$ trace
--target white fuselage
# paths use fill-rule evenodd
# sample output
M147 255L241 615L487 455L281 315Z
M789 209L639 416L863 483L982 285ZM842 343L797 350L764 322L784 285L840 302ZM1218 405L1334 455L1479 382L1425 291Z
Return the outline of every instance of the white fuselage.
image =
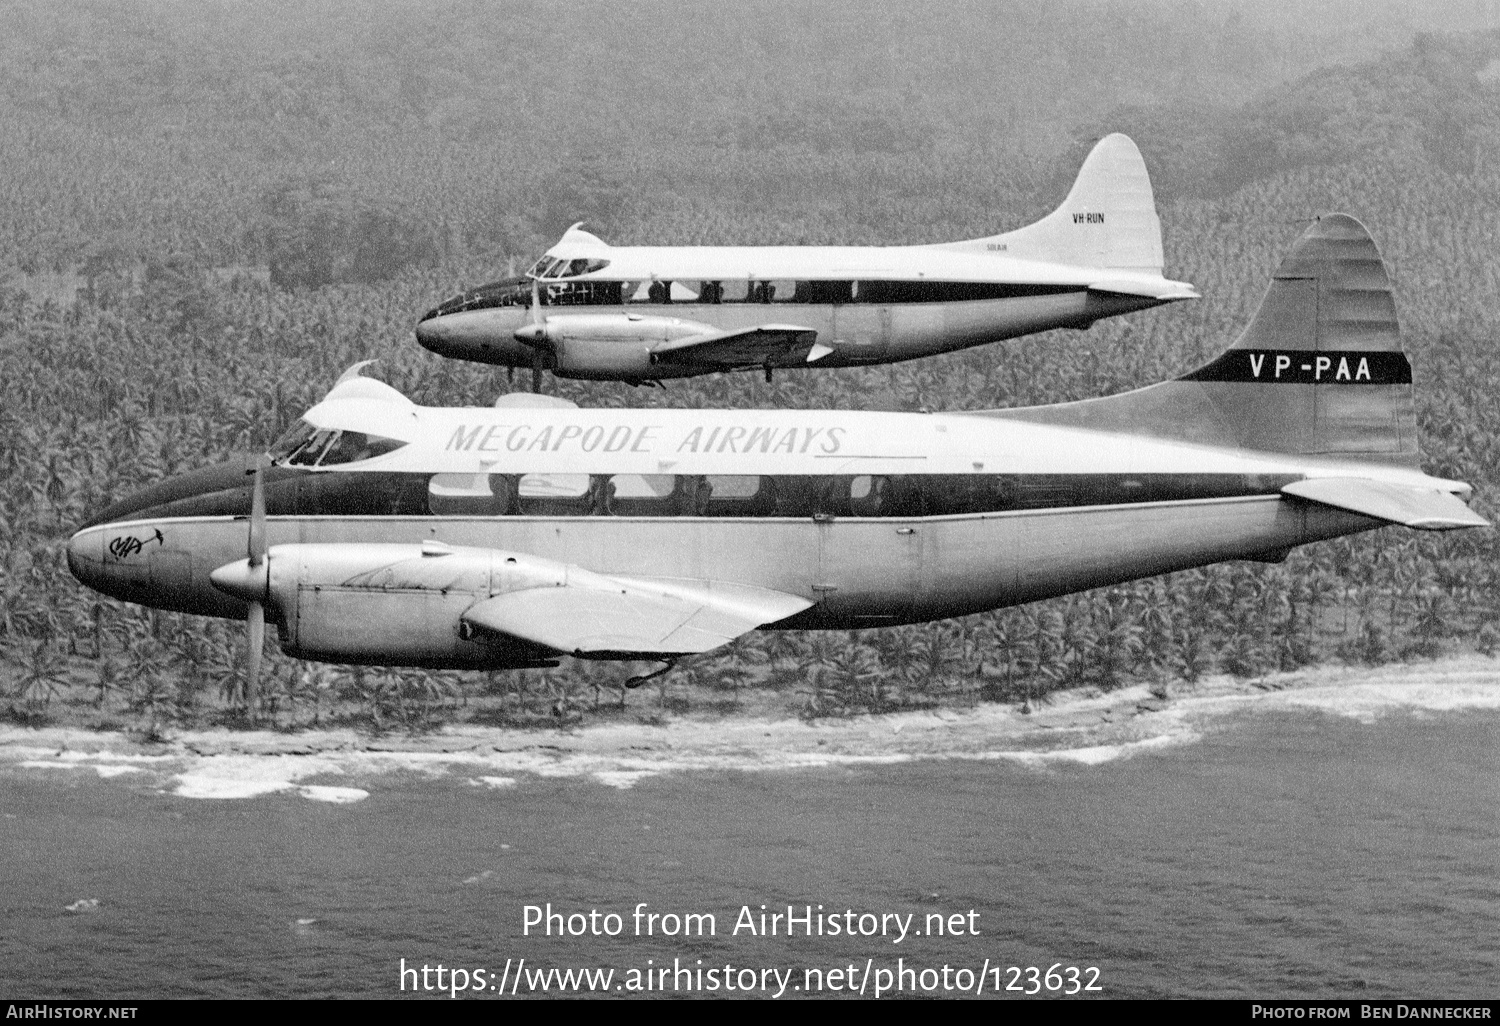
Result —
M424 408L377 398L333 398L307 412L311 427L376 433L408 444L364 463L307 469L303 481L414 481L427 506L335 513L270 503L268 545L367 545L437 541L453 546L521 553L606 575L757 587L808 599L814 605L779 626L851 627L899 623L975 612L1228 559L1277 558L1292 546L1380 526L1372 517L1284 498L1281 483L1309 477L1368 477L1416 487L1452 485L1400 467L1252 453L972 416L820 411L587 410L566 408ZM163 505L85 529L70 542L70 563L83 581L118 597L201 614L240 616L243 606L208 583L208 572L245 555L244 497L186 517ZM977 512L943 512L930 504L880 509L870 496L949 489L955 484L1009 489L1007 498ZM791 516L785 508L715 511L715 497L733 496L740 481L808 483L820 495ZM421 604L389 596L392 629L413 616L455 619L472 597L445 594ZM466 495L490 500L500 481L521 482L523 498L502 513L465 512ZM706 505L653 507L650 489L631 491L641 482L655 482L658 496L683 495L682 482L699 482ZM433 665L483 665L478 645L472 658L406 652L404 660ZM572 480L583 505L567 508L563 496ZM540 481L525 498L525 481Z

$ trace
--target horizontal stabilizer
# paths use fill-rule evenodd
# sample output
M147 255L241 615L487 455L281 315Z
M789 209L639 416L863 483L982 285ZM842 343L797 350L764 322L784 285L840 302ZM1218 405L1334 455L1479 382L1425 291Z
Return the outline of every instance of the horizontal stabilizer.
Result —
M1139 281L1128 279L1110 279L1092 282L1087 286L1090 291L1116 295L1135 296L1166 301L1202 298L1191 284L1164 279L1153 281Z
M1312 478L1288 484L1281 489L1282 493L1418 529L1441 530L1488 526L1488 521L1471 510L1457 495L1447 491L1424 489L1360 478Z
M653 586L649 583L616 580L610 588L566 586L513 591L480 601L463 614L462 619L473 628L539 644L558 652L585 658L660 657L695 654L715 649L762 625L780 620L809 607L812 602L786 594L757 588L698 586Z
M653 363L709 363L727 366L748 366L762 364L771 359L810 349L816 341L817 331L807 327L782 324L768 324L739 329L699 333L665 342L654 347L651 354Z

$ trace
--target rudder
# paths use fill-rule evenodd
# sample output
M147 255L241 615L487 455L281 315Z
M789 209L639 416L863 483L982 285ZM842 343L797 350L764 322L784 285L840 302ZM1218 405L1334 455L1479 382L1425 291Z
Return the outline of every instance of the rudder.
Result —
M976 249L1014 258L1162 275L1164 261L1160 225L1148 171L1138 148L1128 136L1118 132L1100 139L1086 158L1065 200L1055 211L1031 225L1005 234L950 245L944 248Z

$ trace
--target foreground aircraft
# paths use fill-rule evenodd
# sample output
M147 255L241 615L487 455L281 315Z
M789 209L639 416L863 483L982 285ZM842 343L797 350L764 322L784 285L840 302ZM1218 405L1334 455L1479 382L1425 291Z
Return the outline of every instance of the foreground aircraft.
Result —
M575 224L525 277L492 283L451 298L427 313L415 330L421 345L443 356L533 370L533 392L544 369L563 377L643 382L737 370L787 368L830 368L897 362L1056 328L1086 328L1099 319L1198 296L1191 284L1164 279L1161 234L1146 166L1132 140L1114 133L1093 147L1063 205L1039 222L1003 235L946 244L887 247L611 247Z
M198 614L251 619L252 659L258 659L263 616L278 625L282 650L296 657L337 662L472 668L546 667L559 657L665 661L714 649L755 628L857 628L957 616L1231 559L1280 560L1294 546L1393 524L1434 531L1487 525L1466 503L1470 486L1421 473L1409 362L1402 351L1390 283L1373 241L1356 219L1332 214L1312 225L1281 264L1255 317L1231 348L1206 366L1175 380L1115 396L1052 406L951 414L762 410L580 409L559 399L521 393L488 408L422 408L379 381L348 374L272 450L265 470L230 464L166 480L104 511L69 541L69 567L83 583L122 600Z

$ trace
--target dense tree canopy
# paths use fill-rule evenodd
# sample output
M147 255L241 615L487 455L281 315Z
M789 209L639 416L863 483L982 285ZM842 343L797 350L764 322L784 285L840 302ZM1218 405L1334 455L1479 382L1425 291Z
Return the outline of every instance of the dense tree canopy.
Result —
M854 406L883 393L910 407L957 409L1060 401L1128 388L1183 371L1223 347L1259 301L1267 275L1310 216L1341 209L1367 222L1392 266L1417 384L1427 471L1474 482L1481 512L1500 516L1500 416L1494 407L1500 330L1500 35L1461 5L1432 13L1421 36L1380 6L1349 30L1334 3L1313 8L1080 0L1044 5L737 5L731 12L674 4L494 4L457 0L441 5L16 3L0 50L0 308L0 679L18 710L43 708L60 683L90 682L107 701L160 715L200 715L236 678L238 625L149 614L93 596L67 575L61 548L87 509L160 477L264 446L355 360L380 357L379 374L421 403L489 403L506 383L493 369L441 361L414 345L412 324L437 299L531 259L575 219L618 243L904 243L984 235L1028 222L1061 199L1091 139L1121 129L1139 141L1156 181L1170 275L1197 283L1204 300L958 354L873 370L697 379L661 391L561 381L548 386L586 405ZM1327 658L1375 660L1462 644L1494 648L1500 584L1493 531L1438 538L1388 531L1307 548L1281 566L1228 565L959 621L850 636L753 635L698 673L699 684L785 686L811 712L888 707L961 694L1005 698L1067 685L1262 671ZM377 718L496 687L524 712L593 687L597 666L502 682L445 674L310 671L278 658L278 694L294 705L330 679Z

